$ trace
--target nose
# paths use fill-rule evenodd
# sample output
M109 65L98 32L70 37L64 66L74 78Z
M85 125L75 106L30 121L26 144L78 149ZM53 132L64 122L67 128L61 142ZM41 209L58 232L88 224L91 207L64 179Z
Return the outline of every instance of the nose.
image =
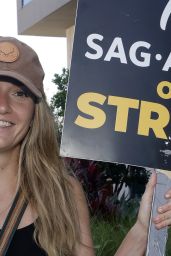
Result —
M10 112L10 105L9 102L10 104L8 97L9 96L4 93L1 93L0 91L0 114L5 114Z

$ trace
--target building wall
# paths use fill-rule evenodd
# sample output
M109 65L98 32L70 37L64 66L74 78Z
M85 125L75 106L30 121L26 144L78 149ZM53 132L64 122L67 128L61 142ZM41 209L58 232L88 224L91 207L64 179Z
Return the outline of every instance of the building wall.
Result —
M18 33L20 34L27 35L48 36L67 37L67 47L68 65L69 67L71 56L73 40L74 26L77 1L78 0L29 0L31 1L25 0L25 6L23 0L17 0L17 6L18 28Z
M27 34L28 32L29 34L29 29L30 29L37 24L37 32L39 33L38 29L41 25L41 24L45 26L45 31L47 26L48 25L49 25L49 30L51 30L50 24L45 24L47 23L43 22L45 18L48 23L47 17L57 11L58 11L68 3L72 1L70 0L33 0L29 3L24 6L22 6L22 0L17 0L17 6L18 26L18 30L19 34L22 34L23 32L28 30ZM54 18L52 15L52 19Z
M66 30L67 44L67 65L69 69L71 61L72 53L73 44L74 32L75 26L73 26L71 27Z

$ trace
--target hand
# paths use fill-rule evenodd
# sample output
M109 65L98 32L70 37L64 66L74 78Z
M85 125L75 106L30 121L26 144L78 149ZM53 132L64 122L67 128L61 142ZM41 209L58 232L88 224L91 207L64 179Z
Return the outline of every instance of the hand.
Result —
M171 200L170 201L169 199L171 199L171 193L171 189L165 194L165 198L168 199L168 202L169 203L167 203L163 205L158 208L158 214L153 220L154 223L156 228L159 229L163 228L167 226L170 226L171 224Z
M153 197L154 188L156 184L157 180L157 176L156 173L152 173L152 174L149 181L146 186L146 189L142 197L142 198L139 211L137 220L136 224L138 224L138 225L141 230L142 233L143 229L146 234L148 232L149 222L150 218L151 208Z
M156 173L153 173L146 187L146 189L142 198L139 211L137 220L133 227L130 230L122 243L116 253L115 256L141 256L145 254L147 244L148 230L152 203L154 187L155 187L157 178L156 177Z

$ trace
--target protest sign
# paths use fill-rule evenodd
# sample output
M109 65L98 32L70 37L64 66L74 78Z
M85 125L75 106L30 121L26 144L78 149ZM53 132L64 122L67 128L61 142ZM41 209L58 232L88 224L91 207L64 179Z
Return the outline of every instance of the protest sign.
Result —
M140 166L151 167L161 169L170 169L171 163L171 123L170 119L171 99L171 39L170 35L171 25L170 11L171 1L147 0L142 1L132 0L127 1L115 0L80 0L78 6L74 41L67 101L63 134L62 138L61 151L62 156L123 163Z

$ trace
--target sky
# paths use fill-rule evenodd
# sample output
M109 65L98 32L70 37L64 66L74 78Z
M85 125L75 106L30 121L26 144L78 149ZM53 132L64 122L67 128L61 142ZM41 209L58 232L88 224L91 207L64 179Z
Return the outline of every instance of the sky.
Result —
M37 53L39 57L41 63L45 72L44 87L48 102L50 102L51 97L56 93L57 89L54 83L51 82L54 77L55 72L59 74L62 72L62 68L67 67L67 57L66 42L66 38L46 37L28 36L18 35L17 28L17 7L16 0L0 0L1 2L0 28L0 36L13 36L24 42L33 48Z

